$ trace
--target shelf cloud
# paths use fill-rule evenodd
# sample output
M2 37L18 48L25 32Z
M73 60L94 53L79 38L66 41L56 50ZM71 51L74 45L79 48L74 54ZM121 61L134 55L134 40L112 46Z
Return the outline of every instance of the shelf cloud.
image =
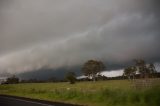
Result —
M69 67L82 65L86 61L89 59L96 59L101 60L108 63L119 64L124 64L130 61L135 58L143 58L149 61L156 62L160 61L160 41L160 2L157 0L1 0L0 3L0 72L16 73L20 73L39 69L44 67L56 69L65 66Z

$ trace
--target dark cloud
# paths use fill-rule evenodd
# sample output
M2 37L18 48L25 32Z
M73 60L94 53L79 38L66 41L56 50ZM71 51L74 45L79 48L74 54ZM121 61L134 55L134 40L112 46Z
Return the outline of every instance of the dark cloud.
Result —
M160 4L158 0L104 0L100 1L94 0L61 0L63 1L55 0L11 0L2 0L0 3L0 32L0 68L1 72L24 72L30 70L38 70L44 67L55 69L63 67L68 67L79 66L83 64L86 60L91 59L99 59L109 64L113 64L118 66L122 66L130 61L135 58L143 58L149 61L156 62L160 62L160 45L159 41L160 37Z

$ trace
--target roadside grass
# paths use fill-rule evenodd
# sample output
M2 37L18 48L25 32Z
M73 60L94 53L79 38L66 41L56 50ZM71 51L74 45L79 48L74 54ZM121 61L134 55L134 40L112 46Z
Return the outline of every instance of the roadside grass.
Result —
M126 80L111 80L107 81L87 82L76 82L78 83L72 85L68 83L65 82L61 83L32 83L20 84L4 85L0 85L0 94L4 94L18 96L27 97L37 99L41 99L45 100L62 102L69 103L86 105L91 106L160 106L160 87L158 86L147 89L137 89L133 88L132 84L130 81Z

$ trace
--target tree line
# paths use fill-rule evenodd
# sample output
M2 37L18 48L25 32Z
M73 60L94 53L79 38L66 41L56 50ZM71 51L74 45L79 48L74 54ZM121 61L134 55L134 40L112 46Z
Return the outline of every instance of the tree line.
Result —
M84 64L82 68L82 71L87 78L84 79L89 81L91 80L96 81L96 79L99 80L120 79L124 79L128 78L129 80L133 79L132 80L136 78L148 78L155 77L159 75L159 73L157 73L156 69L153 63L146 63L145 60L141 59L135 59L134 61L134 65L126 67L124 70L123 75L121 76L116 77L112 78L107 78L106 76L102 76L100 73L106 69L106 67L102 61L92 60L90 60L85 63ZM76 82L72 80L75 80L75 74L73 74L74 76L70 75L72 76L69 76L74 78L70 79L68 77L68 81L72 82L73 85L73 82Z
M155 67L153 63L147 63L143 60L141 59L137 59L139 60L134 60L134 63L136 63L132 66L126 67L124 70L124 74L123 75L127 76L129 80L134 79L135 79L136 74L140 74L140 78L149 78L154 77L155 73L157 72Z
M65 82L67 81L71 83L69 84L73 84L77 81L89 81L104 80L123 79L127 79L132 80L136 78L148 78L155 77L156 75L160 77L160 76L157 72L155 67L153 63L146 63L145 60L141 59L136 59L135 61L134 59L134 64L125 68L124 71L123 75L121 76L114 77L110 78L101 75L101 72L106 70L106 66L105 65L102 61L96 60L89 60L83 64L82 69L81 69L83 74L88 77L81 79L76 79L76 75L75 73L71 71L67 73L64 80L58 80L55 78L49 79L45 81L43 80L30 79L28 80L22 80L20 81L18 77L15 76L15 75L7 79L8 80L4 83L7 84L15 84L20 82L23 83L30 83L37 82L35 83L48 82Z

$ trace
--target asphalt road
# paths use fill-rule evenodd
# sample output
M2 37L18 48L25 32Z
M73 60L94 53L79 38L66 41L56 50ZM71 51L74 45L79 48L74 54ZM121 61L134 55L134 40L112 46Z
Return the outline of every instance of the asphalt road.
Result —
M77 105L66 104L54 102L45 101L32 99L31 99L16 97L12 96L0 95L0 106L79 106Z

